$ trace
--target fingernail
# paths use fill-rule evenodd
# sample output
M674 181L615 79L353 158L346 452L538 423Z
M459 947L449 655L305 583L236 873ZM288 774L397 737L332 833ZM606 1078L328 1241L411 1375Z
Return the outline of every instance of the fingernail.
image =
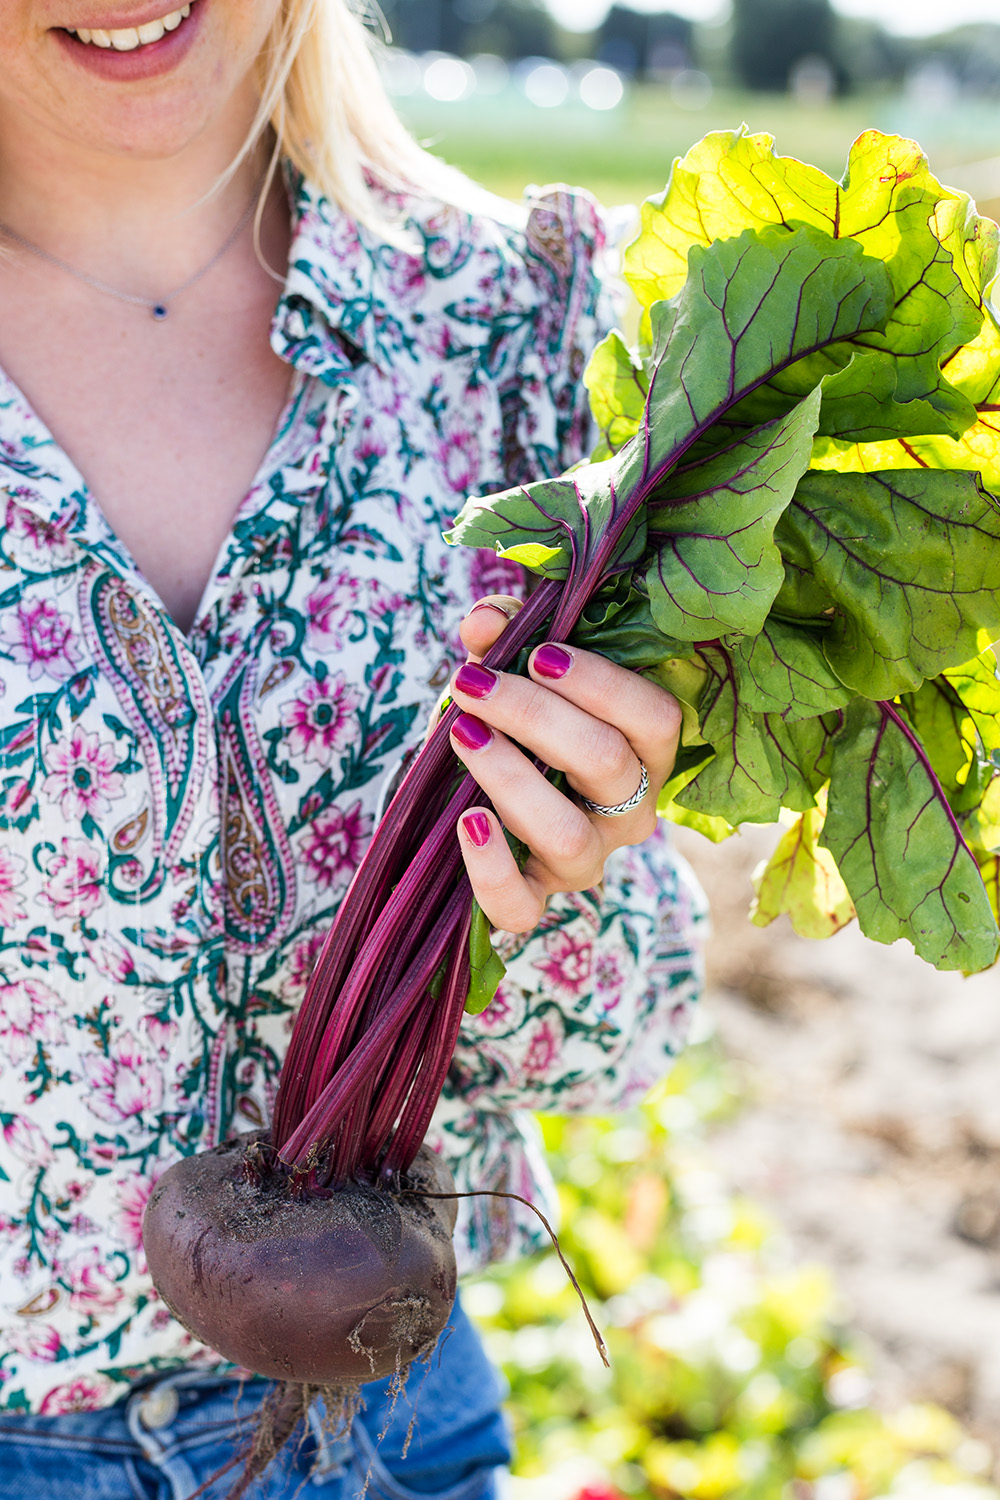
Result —
M493 740L493 733L487 725L477 718L468 714L461 714L452 727L452 732L459 743L467 750L476 751L485 749Z
M469 612L470 614L482 609L491 609L502 615L508 621L514 618L521 606L515 603L505 604L495 601L483 600L475 604Z
M546 643L537 649L532 659L533 668L540 676L551 679L562 679L573 665L573 657L569 652L557 645Z
M465 831L474 846L478 848L484 848L490 841L493 832L488 818L485 813L478 812L465 815L462 820Z
M478 700L487 698L494 690L498 681L497 673L476 663L465 663L456 674L454 685L461 692Z

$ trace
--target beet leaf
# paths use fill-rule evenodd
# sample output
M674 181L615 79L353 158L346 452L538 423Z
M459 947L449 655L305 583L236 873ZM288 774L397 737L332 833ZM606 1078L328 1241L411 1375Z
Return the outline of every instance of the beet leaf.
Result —
M854 700L843 728L834 739L828 809L821 842L834 856L867 933L881 943L908 936L919 953L937 966L972 971L988 967L996 958L995 925L978 867L916 733L892 704Z
M654 676L681 699L685 724L676 771L661 800L661 812L719 839L741 824L798 814L758 883L757 922L787 911L810 936L836 931L856 909L864 930L881 942L904 936L937 966L974 970L995 962L1000 938L989 893L1000 848L1000 683L990 644L1000 636L1000 335L988 301L997 261L997 229L934 178L915 143L869 131L855 144L842 182L774 152L769 136L711 134L676 164L666 191L643 206L641 233L626 254L627 275L643 310L638 350L614 332L597 348L585 377L600 438L593 463L564 479L467 505L452 535L458 541L495 544L535 565L519 548L528 511L571 489L590 517L628 514L637 524L628 549L592 595L571 639ZM813 276L831 275L843 277L843 299L814 342L806 332ZM576 581L580 522L570 538L547 534L546 575ZM848 286L846 247L860 248L872 298L868 315L856 316L858 288ZM756 301L750 269L769 254L783 271L760 279ZM645 510L645 551L634 558ZM823 266L805 269L810 250Z

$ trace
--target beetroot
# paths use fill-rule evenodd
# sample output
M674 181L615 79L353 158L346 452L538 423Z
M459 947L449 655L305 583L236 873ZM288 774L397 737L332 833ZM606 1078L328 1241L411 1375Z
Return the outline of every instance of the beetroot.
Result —
M502 970L490 947L488 926L473 899L454 828L462 812L486 799L451 750L449 731L458 710L450 708L415 761L377 830L330 930L296 1019L270 1128L177 1163L160 1180L145 1211L143 1238L151 1275L166 1304L186 1329L236 1364L280 1382L264 1408L231 1500L244 1494L319 1395L334 1431L346 1429L357 1407L359 1384L388 1375L403 1379L412 1360L430 1353L448 1318L455 1292L455 1263L450 1241L455 1215L451 1174L421 1145L447 1075L464 1012L488 1004ZM551 629L560 588L543 582L484 660L503 669Z
M434 1154L423 1148L395 1191L357 1181L318 1192L276 1168L264 1132L254 1132L177 1163L162 1177L151 1197L144 1225L144 1244L151 1273L167 1306L191 1333L236 1364L273 1379L322 1387L346 1387L397 1373L431 1351L446 1322L456 1294L456 1272L452 1240L456 1203L419 1196L454 1191L449 1171Z

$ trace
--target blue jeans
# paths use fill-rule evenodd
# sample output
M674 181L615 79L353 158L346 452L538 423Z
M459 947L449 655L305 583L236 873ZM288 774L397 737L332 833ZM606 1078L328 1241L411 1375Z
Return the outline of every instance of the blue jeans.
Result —
M449 1325L428 1365L415 1366L393 1412L387 1381L364 1386L365 1405L347 1437L330 1442L314 1416L303 1439L298 1433L250 1490L246 1500L290 1500L297 1495L328 1500L390 1500L496 1500L496 1470L508 1464L510 1456L498 1379L458 1302ZM244 1383L189 1371L144 1382L124 1401L101 1411L48 1417L14 1414L0 1416L0 1500L185 1500L248 1445L255 1413L271 1385L260 1379ZM223 1500L241 1471L237 1466L207 1488L204 1500Z

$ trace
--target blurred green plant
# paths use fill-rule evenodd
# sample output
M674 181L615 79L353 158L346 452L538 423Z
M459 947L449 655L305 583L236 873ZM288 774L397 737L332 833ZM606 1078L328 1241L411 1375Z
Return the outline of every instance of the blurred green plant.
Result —
M923 1405L883 1415L870 1405L871 1383L849 1335L838 1321L835 1291L825 1269L791 1263L774 1228L756 1206L728 1192L711 1163L705 1128L739 1107L735 1077L711 1043L694 1046L641 1109L616 1119L543 1118L541 1125L558 1180L564 1226L560 1238L609 1346L613 1368L603 1369L576 1300L554 1253L500 1268L466 1286L464 1299L510 1383L509 1410L517 1443L512 1500L877 1500L889 1497L995 1500L999 1492L977 1478L993 1465L986 1445L971 1439L945 1410Z

